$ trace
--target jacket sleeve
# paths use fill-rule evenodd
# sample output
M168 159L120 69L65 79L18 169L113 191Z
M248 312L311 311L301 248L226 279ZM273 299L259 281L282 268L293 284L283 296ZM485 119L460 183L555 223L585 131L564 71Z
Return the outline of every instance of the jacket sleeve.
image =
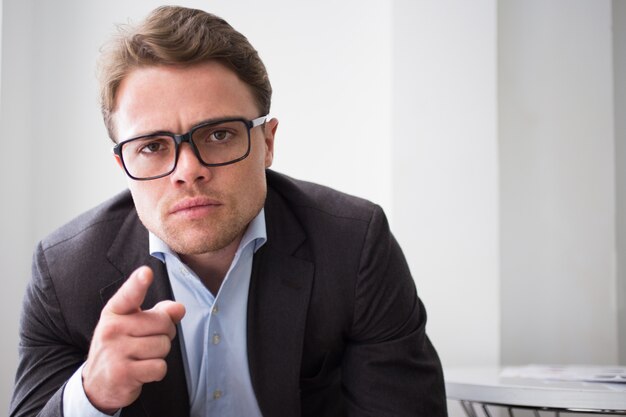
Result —
M442 417L447 415L443 373L437 353L426 335L426 311L416 292L415 285L402 251L391 233L382 209L377 208L372 215L363 246L355 290L353 320L342 366L342 375L347 414L352 417L376 416L413 417Z
M19 361L9 415L13 417L39 416L54 417L63 416L62 407L63 389L67 381L85 359L86 353L72 341L49 272L44 251L40 243L34 254L31 279L24 297L19 328Z

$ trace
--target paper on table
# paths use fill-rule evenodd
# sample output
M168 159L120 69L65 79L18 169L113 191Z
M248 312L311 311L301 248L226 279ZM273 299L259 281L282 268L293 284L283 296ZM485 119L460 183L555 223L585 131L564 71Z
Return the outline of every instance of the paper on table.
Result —
M502 369L501 376L506 377L529 378L547 380L574 381L596 382L609 383L626 383L626 367L612 366L592 366L570 365L528 365L522 366L506 367Z

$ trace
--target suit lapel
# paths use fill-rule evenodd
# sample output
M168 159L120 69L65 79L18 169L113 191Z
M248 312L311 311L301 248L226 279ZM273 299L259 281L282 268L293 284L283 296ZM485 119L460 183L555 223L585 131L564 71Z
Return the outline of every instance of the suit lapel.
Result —
M120 230L107 255L108 259L120 272L120 277L99 291L104 304L117 291L132 272L141 265L146 265L152 268L154 275L154 281L147 294L142 308L149 309L161 300L174 299L165 265L160 261L149 254L148 241L148 232L138 219L135 210L132 210ZM139 400L123 411L121 416L185 416L189 415L189 400L181 348L179 336L173 340L171 350L166 359L168 371L166 377L161 382L144 385Z
M266 417L281 417L300 416L300 401L299 390L300 366L307 312L311 290L314 268L311 262L295 255L306 237L299 224L280 197L269 190L265 208L268 242L255 255L248 302L248 358L252 382L262 414Z

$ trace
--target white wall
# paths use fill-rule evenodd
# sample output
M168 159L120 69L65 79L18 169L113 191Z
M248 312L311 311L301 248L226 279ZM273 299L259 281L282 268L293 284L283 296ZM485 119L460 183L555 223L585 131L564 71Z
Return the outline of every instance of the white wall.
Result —
M2 16L3 4L3 0L0 0L0 81L1 79L1 72L2 54ZM0 93L1 91L1 81L0 83Z
M24 0L17 9L11 1L3 1L2 43L1 49L2 55L0 110L0 140L4 151L0 171L0 191L2 198L0 205L0 263L2 267L2 290L0 296L1 333L0 348L3 353L0 363L0 410L6 410L8 406L8 397L11 390L17 355L17 330L21 295L30 270L30 257L33 247L33 241L31 233L31 180L32 176L30 158L32 138L29 122L25 116L31 114L30 68L32 67L30 56L22 52L31 48L33 40L29 25L32 3L28 0ZM9 42L8 39L14 39L15 34L21 42Z
M522 1L506 0L499 3L499 81L501 189L502 309L502 361L506 364L529 363L617 363L617 328L615 258L615 188L611 6L610 0L530 0Z
M616 217L617 225L617 272L618 332L618 348L619 361L620 365L626 365L626 2L618 0L613 0L613 29L614 33L613 46L613 66L615 101L614 118L615 125L616 163L616 170L615 175L616 181L617 213Z
M498 291L498 188L496 78L496 4L495 0L466 1L462 0L428 1L394 1L393 170L393 214L397 226L396 233L406 253L420 292L429 310L429 332L446 366L498 364L500 336Z

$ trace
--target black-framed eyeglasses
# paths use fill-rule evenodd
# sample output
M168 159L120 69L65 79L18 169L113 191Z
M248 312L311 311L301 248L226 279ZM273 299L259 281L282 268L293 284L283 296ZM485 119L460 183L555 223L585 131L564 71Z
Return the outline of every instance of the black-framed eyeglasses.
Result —
M247 120L243 118L230 118L198 124L187 133L179 135L168 132L159 132L124 140L113 147L113 152L118 155L127 174L131 178L137 180L148 180L160 178L169 175L176 169L181 143L188 143L198 159L204 166L211 167L228 165L241 161L249 155L251 147L250 130L265 123L267 115L251 120Z

